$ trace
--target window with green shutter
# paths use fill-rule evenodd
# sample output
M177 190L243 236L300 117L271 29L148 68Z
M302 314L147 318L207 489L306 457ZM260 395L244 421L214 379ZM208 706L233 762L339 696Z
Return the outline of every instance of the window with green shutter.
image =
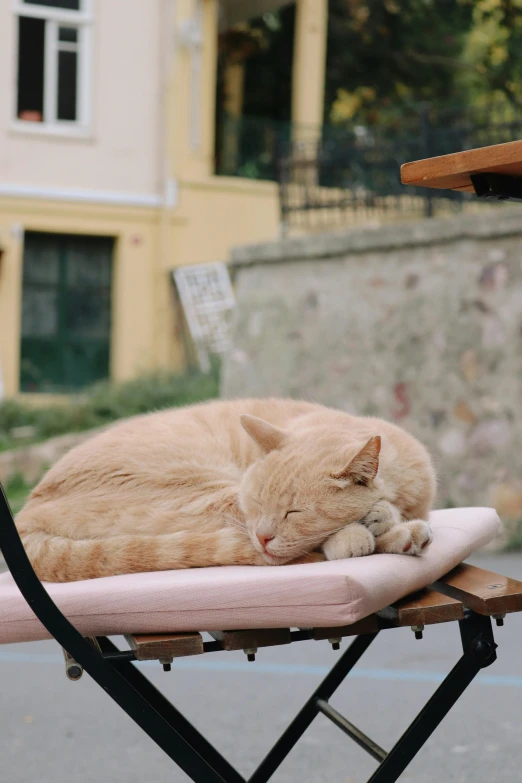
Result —
M36 392L71 391L79 389L109 376L111 317L111 293L113 242L112 238L27 232L25 236L23 268L21 363L21 390Z

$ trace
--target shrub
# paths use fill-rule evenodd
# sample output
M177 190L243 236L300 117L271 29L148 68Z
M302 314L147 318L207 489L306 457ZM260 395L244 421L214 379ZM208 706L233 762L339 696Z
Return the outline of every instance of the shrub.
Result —
M184 374L158 373L121 384L99 383L89 389L86 393L67 402L51 404L45 407L36 407L22 400L8 400L0 404L0 451L22 445L21 439L14 437L18 427L33 427L35 432L23 442L34 442L67 433L81 431L105 425L115 420L169 407L191 404L217 397L219 393L219 366L216 362L208 375L197 372Z

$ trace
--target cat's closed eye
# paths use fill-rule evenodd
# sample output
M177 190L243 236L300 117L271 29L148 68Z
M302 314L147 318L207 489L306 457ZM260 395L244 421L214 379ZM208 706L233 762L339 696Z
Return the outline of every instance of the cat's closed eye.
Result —
M290 514L302 513L301 512L301 510L291 510L287 511L284 518L287 519Z

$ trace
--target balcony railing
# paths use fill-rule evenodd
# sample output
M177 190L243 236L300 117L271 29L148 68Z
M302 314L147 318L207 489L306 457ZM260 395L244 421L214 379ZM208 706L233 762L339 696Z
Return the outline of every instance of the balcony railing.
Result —
M217 158L217 174L279 181L282 222L288 226L317 227L369 218L399 215L428 216L461 209L470 195L405 187L400 184L400 167L403 162L522 138L522 113L506 108L490 107L482 110L462 107L445 109L422 105L388 117L386 123L378 126L324 126L321 130L297 128L289 123L254 117L228 118L222 123Z
M396 216L429 216L461 209L467 200L474 200L470 194L419 188L405 187L400 183L400 166L405 162L522 138L522 115L510 112L453 109L437 110L424 106L406 116L398 126L373 128L362 126L347 128L324 128L315 141L292 140L280 147L281 154L277 165L283 225L314 228L338 223L361 222L360 218L388 219Z

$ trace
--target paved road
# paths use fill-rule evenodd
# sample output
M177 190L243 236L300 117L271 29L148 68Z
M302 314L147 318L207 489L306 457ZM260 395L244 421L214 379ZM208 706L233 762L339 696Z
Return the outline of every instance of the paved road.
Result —
M0 778L3 783L91 783L184 783L188 780L86 676L76 684L65 679L60 651L54 642L0 647ZM257 664L246 664L242 653L215 654L179 663L169 675L155 665L144 671L243 773L248 776L338 655L324 642L308 642L260 652ZM504 628L496 629L499 660L475 682L400 780L418 783L514 783L522 778L522 615L509 618ZM385 748L391 746L459 655L458 631L454 624L430 628L422 641L415 641L409 628L381 634L348 681L331 702ZM321 715L274 777L274 783L351 783L367 780L376 764ZM522 555L475 557L476 564L522 579Z

